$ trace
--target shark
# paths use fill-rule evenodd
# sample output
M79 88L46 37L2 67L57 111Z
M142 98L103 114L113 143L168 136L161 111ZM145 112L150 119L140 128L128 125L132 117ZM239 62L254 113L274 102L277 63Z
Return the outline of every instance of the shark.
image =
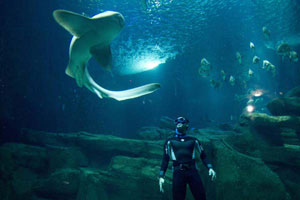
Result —
M153 83L130 89L119 91L113 91L105 89L96 83L91 76L88 70L87 63L93 57L106 71L111 71L112 67L112 55L110 45L113 40L118 36L124 27L125 21L121 13L113 11L106 11L98 14L90 18L67 10L53 10L53 16L56 22L73 35L69 48L69 61L65 73L69 76L75 79L78 86L81 87L85 86L89 90L100 98L111 98L120 101L136 98L153 92L160 88L160 83Z

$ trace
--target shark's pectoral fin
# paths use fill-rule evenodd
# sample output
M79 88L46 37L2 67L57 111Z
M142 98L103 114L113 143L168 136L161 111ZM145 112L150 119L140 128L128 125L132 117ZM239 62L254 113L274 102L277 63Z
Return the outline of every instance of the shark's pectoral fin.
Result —
M79 64L81 65L75 65L73 62L69 61L69 63L65 71L66 74L71 77L75 79L78 86L81 87L84 85L85 73L86 64L84 63Z
M80 37L92 29L92 25L90 19L79 14L64 10L55 10L53 13L53 15L58 24L59 24L63 27L69 32L73 35L77 37Z
M73 78L75 78L75 77L71 71L69 65L68 65L65 71L65 73L69 76Z
M90 50L91 55L95 58L98 63L107 70L110 71L112 67L112 57L111 50L109 45L105 46L99 45L98 45L91 47Z

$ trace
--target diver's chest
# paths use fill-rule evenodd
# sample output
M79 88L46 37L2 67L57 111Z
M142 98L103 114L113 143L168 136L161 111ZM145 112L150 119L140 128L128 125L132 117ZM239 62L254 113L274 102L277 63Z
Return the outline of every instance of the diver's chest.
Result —
M193 140L188 140L183 138L181 139L172 141L172 146L174 149L189 148L187 149L192 148L193 148L195 144L195 141Z

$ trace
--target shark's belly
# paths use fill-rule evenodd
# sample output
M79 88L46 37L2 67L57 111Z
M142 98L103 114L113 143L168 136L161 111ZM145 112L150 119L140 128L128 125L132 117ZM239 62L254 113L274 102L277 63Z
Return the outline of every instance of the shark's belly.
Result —
M90 50L91 45L92 47L92 43L89 41L84 40L84 38L79 38L73 37L72 42L71 40L70 48L69 52L70 60L72 60L72 62L82 62L86 63L91 57Z

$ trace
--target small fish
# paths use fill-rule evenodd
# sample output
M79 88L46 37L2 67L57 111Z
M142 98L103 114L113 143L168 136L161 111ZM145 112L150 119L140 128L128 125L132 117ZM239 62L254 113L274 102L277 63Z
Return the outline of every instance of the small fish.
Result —
M199 75L203 77L207 77L210 76L210 68L204 66L200 66L202 67L199 67L198 71Z
M224 70L221 70L221 72L222 80L225 81L226 79L226 74Z
M254 43L250 42L250 49L255 50L255 46Z
M246 89L247 87L247 82L248 81L244 80L242 82L244 88Z
M269 39L270 37L270 32L267 28L267 27L264 26L262 29L263 32L266 39Z
M263 62L263 67L261 68L268 70L266 71L271 71L273 75L273 78L276 74L276 70L277 72L275 65L271 64L269 61L265 60Z
M201 61L201 65L198 70L199 75L203 77L207 77L211 75L210 74L212 67L211 69L211 65L204 57Z
M275 66L271 64L269 69L272 73L274 78L276 75L276 73L277 71Z
M290 61L297 62L298 60L298 56L297 52L293 51L291 51L289 55L289 57Z
M229 83L233 86L235 85L235 78L231 75L229 79Z
M249 99L247 103L247 105L255 103L254 102L254 100L253 99Z
M201 61L201 65L210 65L210 64L206 58L202 58Z
M283 56L288 56L290 53L291 49L289 45L290 44L285 43L281 43L277 48L277 54Z
M267 60L263 60L263 64L262 69L267 69L268 67L271 63Z
M254 72L250 69L248 71L248 76L251 78L253 76Z
M210 80L210 83L211 87L215 88L219 88L221 85L222 84L218 81L212 80Z
M255 64L259 63L260 59L258 56L254 56L252 62L253 60L253 64Z
M236 57L240 65L242 64L242 57L240 53L241 52L236 52Z

